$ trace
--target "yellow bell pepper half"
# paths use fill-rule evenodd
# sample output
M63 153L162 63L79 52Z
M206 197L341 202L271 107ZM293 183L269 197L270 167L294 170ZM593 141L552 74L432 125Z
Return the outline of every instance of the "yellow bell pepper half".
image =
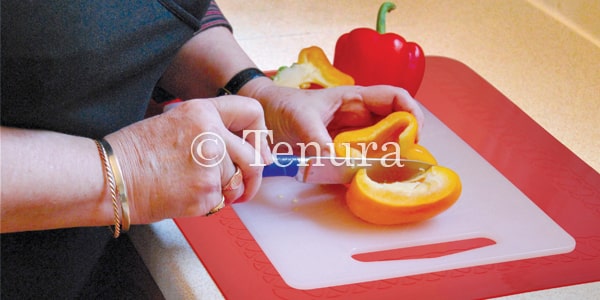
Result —
M418 126L415 118L409 112L396 112L389 115L370 127L340 133L334 139L334 148L337 156L346 157L398 157L428 162L434 165L424 172L410 178L394 178L395 172L386 172L382 174L370 174L364 169L357 172L346 193L346 202L351 212L358 217L370 223L381 225L392 225L410 223L421 221L434 217L452 206L458 199L462 190L460 178L453 170L439 165L433 155L424 147L416 143L416 139ZM381 148L385 143L391 143L386 150ZM364 147L367 143L371 143L371 147ZM400 151L399 155L394 151ZM396 147L390 146L395 143Z
M334 139L334 148L337 156L344 157L388 157L397 158L398 155L401 158L424 161L433 164L437 164L435 157L424 147L415 143L416 142L418 126L416 119L411 113L400 111L390 114L372 126L340 133Z
M299 88L309 88L314 84L324 88L346 85L354 85L354 79L350 76L340 71L332 65L322 49L316 46L311 46L300 51L297 62L290 67L283 67L279 69L273 80L276 85Z

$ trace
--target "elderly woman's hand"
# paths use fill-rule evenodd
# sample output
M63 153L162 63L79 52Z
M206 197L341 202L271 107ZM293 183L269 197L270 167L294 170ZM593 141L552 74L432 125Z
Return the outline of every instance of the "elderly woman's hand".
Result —
M306 90L278 87L268 83L256 89L254 95L262 104L265 111L267 127L274 131L274 142L286 142L290 144L316 142L327 152L332 135L343 129L355 127L362 127L374 124L380 118L394 111L407 111L413 113L421 127L424 120L424 115L416 100L403 89L391 86L372 86L368 87L354 86L343 86L332 88L313 90ZM307 147L307 155L314 155L314 147ZM293 149L298 151L299 147Z
M206 214L220 203L223 196L226 203L248 200L258 191L261 180L262 167L256 165L272 161L265 136L255 140L254 135L247 135L245 141L242 134L244 130L266 130L262 109L259 103L251 99L238 96L228 96L217 99L190 100L158 116L133 124L106 137L114 149L115 154L120 161L130 201L132 223L147 223L167 218L202 215ZM236 166L240 168L244 183L236 189L223 191L223 187L232 179L236 170ZM255 149L261 149L258 154Z

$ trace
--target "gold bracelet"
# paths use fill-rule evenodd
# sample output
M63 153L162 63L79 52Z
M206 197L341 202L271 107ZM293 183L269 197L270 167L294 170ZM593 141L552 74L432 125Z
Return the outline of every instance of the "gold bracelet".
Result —
M130 211L129 209L127 192L126 188L121 171L120 165L110 145L105 139L102 139L98 142L102 145L106 152L106 156L108 159L110 167L114 176L115 181L119 200L120 199L122 220L121 225L121 232L124 233L128 231L130 226Z
M111 196L112 200L112 204L114 215L114 230L109 225L109 227L113 233L113 237L117 239L120 235L121 229L121 223L119 210L119 206L117 198L116 186L112 170L111 169L110 164L107 158L105 149L99 141L94 140L98 149L103 166L103 175L105 176L108 183Z

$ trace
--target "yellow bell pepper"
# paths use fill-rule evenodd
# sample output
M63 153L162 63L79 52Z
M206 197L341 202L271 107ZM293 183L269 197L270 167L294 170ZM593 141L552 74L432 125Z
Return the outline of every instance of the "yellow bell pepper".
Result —
M311 46L300 51L297 62L290 67L283 67L279 69L273 80L276 85L283 86L301 88L309 88L313 84L326 88L343 85L354 85L354 79L350 76L340 71L332 65L322 49L316 46Z
M360 170L355 176L346 193L346 202L351 212L358 217L370 223L382 225L391 225L409 223L421 221L431 218L451 207L457 200L460 195L462 187L459 176L451 169L439 166L433 166L425 172L411 179L403 181L386 183L373 180L365 169Z
M372 126L350 131L343 132L337 135L334 139L334 148L337 156L348 157L390 157L395 158L399 150L399 157L407 159L418 160L433 164L437 164L435 157L424 147L415 143L416 142L418 126L416 119L411 113L401 111L392 113L387 116Z
M334 149L337 156L346 157L398 157L428 162L435 165L422 173L412 178L398 178L394 172L387 172L383 174L370 174L364 169L357 172L346 193L346 202L351 212L358 217L368 222L383 225L390 225L408 223L426 220L446 210L456 202L461 193L462 187L459 176L452 170L442 166L438 166L435 157L424 147L416 143L418 124L413 115L407 112L396 112L389 115L370 127L340 133L334 139ZM382 149L384 144L388 144L387 149Z

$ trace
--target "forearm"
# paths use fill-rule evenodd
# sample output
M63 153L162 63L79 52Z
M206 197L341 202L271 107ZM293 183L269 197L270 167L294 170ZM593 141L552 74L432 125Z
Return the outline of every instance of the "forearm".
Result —
M235 74L244 69L256 66L239 45L229 30L224 27L214 27L198 34L184 45L180 50L172 63L163 76L159 84L166 90L180 98L185 99L215 97L219 88L223 87Z
M104 180L103 169L95 143L90 139L46 131L1 127L1 178L2 182L1 199L1 232L9 232L85 226L111 225L113 218L110 196Z

